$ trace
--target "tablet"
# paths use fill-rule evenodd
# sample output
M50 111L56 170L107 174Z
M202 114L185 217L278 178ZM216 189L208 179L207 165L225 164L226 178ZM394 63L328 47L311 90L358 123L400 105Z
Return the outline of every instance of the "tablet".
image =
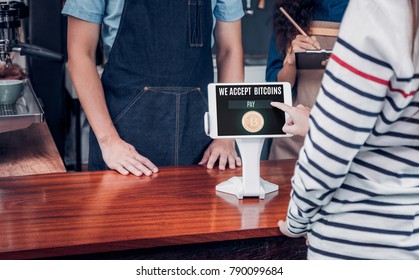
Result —
M328 60L332 52L331 50L326 50L322 49L324 50L308 50L304 52L297 52L295 53L296 59L296 65L297 69L324 69L326 65L322 65L323 61Z
M282 111L270 105L272 101L282 102L292 106L291 87L289 83L285 82L278 82L276 83L213 83L208 85L208 101L209 111L206 115L206 133L212 138L225 138L278 137L293 136L283 132L282 127L287 122L288 115Z

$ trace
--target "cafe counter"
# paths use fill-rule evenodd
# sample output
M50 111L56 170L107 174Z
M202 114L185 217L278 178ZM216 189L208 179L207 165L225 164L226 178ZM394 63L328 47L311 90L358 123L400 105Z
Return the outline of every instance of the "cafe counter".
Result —
M124 176L112 171L58 173L0 178L0 259L193 259L304 259L307 249L303 238L293 239L284 236L278 231L277 220L285 218L290 192L290 181L295 165L295 160L261 161L261 178L279 185L279 190L267 195L263 201L258 198L246 198L239 200L233 195L217 192L214 186L234 176L241 176L242 168L221 171L217 169L209 170L202 166L161 167L159 173L146 177Z
M0 177L18 176L27 175L57 173L66 172L66 169L58 151L48 128L47 123L43 122L33 124L27 128L0 133Z

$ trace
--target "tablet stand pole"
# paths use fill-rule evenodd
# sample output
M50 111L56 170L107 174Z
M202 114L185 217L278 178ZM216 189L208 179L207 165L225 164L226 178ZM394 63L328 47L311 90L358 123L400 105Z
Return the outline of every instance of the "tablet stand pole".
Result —
M216 186L217 191L233 194L239 199L243 199L243 197L259 197L260 199L264 199L266 194L278 190L278 185L266 181L260 178L260 158L265 138L238 138L236 141L241 154L242 164L242 177L233 177L228 180L221 183Z

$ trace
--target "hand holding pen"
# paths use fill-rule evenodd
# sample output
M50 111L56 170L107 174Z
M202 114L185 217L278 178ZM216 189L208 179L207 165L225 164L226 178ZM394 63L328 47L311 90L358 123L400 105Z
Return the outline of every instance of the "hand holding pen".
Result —
M289 64L295 64L295 57L294 53L297 52L302 52L308 50L319 50L321 49L320 45L315 36L309 36L294 20L285 10L284 8L280 7L279 9L296 28L299 32L300 34L296 36L294 40L292 41L290 50L287 51L287 55L285 59L285 61Z

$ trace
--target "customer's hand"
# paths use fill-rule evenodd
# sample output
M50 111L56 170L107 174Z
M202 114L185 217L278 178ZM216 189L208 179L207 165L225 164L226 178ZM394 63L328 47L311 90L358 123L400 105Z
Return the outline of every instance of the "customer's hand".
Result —
M108 141L105 143L101 143L101 149L103 157L105 162L109 168L118 171L120 174L125 175L132 174L136 176L144 175L149 176L153 174L158 172L158 168L147 158L139 154L134 147L130 144L124 141L120 138L116 138Z
M286 104L278 102L271 102L271 105L285 112L289 115L288 121L284 125L282 129L286 133L302 136L306 135L309 129L309 116L311 109L307 107L300 104L295 107L291 107Z
M230 169L234 169L238 166L241 166L241 160L238 156L235 147L235 140L231 139L216 139L212 141L212 142L205 152L199 164L202 165L206 164L208 169L212 169L218 159L219 164L218 165L220 170L225 170L227 164Z
M307 237L307 233L298 234L294 234L289 231L286 224L286 221L280 220L279 222L278 220L278 225L280 232L286 236L290 237L291 238L297 238L304 237L306 240L306 245L310 245L308 243Z

